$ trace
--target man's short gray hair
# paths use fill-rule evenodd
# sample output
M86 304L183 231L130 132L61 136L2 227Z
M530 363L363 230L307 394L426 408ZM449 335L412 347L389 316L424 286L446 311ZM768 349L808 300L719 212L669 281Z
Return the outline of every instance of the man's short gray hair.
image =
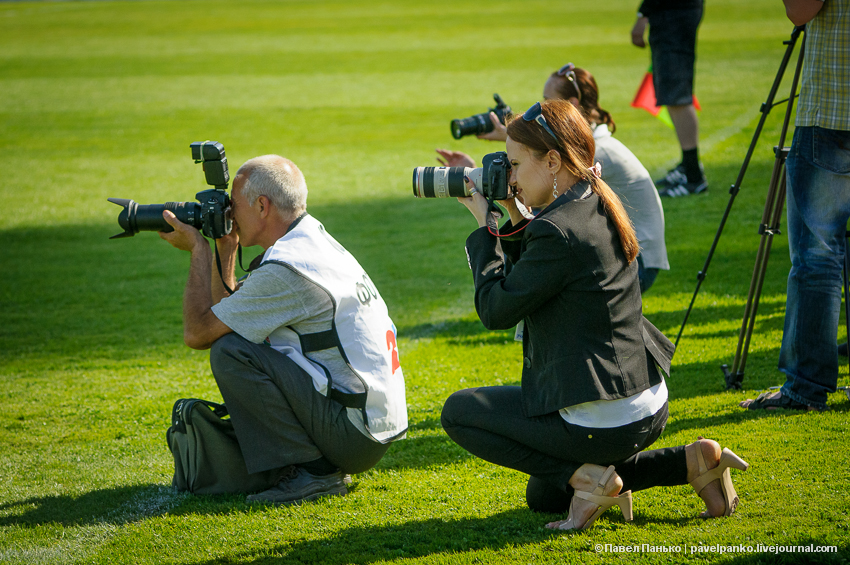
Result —
M236 177L245 176L245 180L242 185L241 192L250 205L254 204L259 196L266 196L277 209L285 216L299 215L306 209L307 189L306 182L303 175L296 165L289 160L277 155L266 155L251 159L244 163L237 172Z

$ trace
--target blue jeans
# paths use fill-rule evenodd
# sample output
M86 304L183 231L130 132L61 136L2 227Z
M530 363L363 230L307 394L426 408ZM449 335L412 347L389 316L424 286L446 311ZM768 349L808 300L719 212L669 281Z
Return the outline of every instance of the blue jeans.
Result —
M646 268L640 254L637 257L638 267L638 275L641 295L642 294L647 291L653 284L658 274L659 270L658 268Z
M788 281L785 323L778 367L787 377L781 393L795 401L818 408L826 407L827 393L836 392L838 369L836 338L841 303L842 277L847 222L850 217L850 131L831 130L817 127L798 127L795 131L791 148L786 164L788 236L792 266Z

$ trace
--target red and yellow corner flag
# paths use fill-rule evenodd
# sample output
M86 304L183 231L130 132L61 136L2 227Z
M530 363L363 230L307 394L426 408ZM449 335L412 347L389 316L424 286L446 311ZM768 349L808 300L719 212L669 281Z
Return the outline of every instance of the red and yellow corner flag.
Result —
M652 67L650 66L642 81L636 94L631 104L632 107L641 108L658 118L669 127L673 129L673 124L666 106L658 106L653 83ZM699 102L694 94L693 103L696 110L701 110Z

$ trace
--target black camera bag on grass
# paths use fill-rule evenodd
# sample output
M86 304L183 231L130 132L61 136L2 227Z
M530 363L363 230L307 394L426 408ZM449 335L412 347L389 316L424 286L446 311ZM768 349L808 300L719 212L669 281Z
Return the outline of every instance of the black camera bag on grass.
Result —
M166 440L174 458L175 470L172 486L179 491L188 491L195 494L246 493L262 491L276 485L280 470L271 470L259 473L249 474L231 422L225 405L198 399L179 399L175 404L172 413L171 426L166 433Z

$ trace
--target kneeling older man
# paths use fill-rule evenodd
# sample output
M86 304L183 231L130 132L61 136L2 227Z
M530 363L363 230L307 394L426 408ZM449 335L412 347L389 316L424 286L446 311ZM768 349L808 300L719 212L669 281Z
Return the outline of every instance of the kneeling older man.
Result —
M359 263L306 210L307 187L301 171L290 161L274 154L248 160L238 171L232 183L232 233L216 241L228 287L237 288L234 274L236 247L259 245L266 249L261 262L232 295L225 289L206 240L197 229L182 223L167 210L163 216L175 231L159 235L179 250L191 251L190 271L183 299L184 340L191 349L210 349L212 371L229 412L249 473L282 468L280 483L266 491L248 496L249 500L288 504L347 492L343 474L365 472L379 461L393 441L405 437L407 418L403 375L399 363L395 332L384 301Z

